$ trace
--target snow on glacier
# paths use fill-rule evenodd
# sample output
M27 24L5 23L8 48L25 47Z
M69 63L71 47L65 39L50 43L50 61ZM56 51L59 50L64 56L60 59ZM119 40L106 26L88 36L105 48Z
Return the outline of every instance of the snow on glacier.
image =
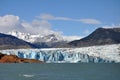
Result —
M107 63L116 62L116 63L120 62L120 44L113 44L115 45L111 45L97 46L86 47L78 48L54 48L38 49L16 49L4 50L0 50L1 53L2 51L2 53L10 55L10 54L15 55L16 55L21 58L35 59L43 61L47 63L70 63L85 62L103 63Z

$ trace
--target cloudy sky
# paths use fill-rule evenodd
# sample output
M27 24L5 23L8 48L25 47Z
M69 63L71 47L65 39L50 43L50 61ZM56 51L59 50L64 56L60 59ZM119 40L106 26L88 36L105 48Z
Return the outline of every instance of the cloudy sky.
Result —
M0 32L4 32L5 33L14 30L16 30L24 32L28 32L34 34L39 34L37 33L44 34L55 33L59 33L66 36L81 37L85 36L89 34L97 28L100 27L120 27L120 0L0 0Z

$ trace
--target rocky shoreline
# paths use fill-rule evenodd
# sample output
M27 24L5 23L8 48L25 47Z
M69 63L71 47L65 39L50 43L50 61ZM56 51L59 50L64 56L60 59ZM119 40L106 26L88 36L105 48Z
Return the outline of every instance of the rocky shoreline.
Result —
M40 61L35 59L31 59L19 58L18 56L14 55L8 55L0 53L0 63L43 63L43 61Z

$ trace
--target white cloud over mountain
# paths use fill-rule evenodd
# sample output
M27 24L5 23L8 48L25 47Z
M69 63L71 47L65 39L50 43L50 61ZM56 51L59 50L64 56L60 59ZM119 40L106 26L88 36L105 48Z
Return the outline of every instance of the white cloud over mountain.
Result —
M46 32L46 34L50 33L54 33L55 32L51 30L51 25L48 21L44 20L36 20L36 19L31 22L31 23L20 20L19 16L11 15L6 15L4 16L0 16L0 31L5 33L6 32L13 30L20 30L18 31L33 33L33 34L44 33Z
M31 23L25 22L20 23L22 24L22 25L25 29L25 31L33 34L41 34L43 35L53 33L55 32L51 30L51 25L48 21L42 20L33 20Z
M47 21L50 20L58 20L71 21L75 21L84 23L89 24L100 24L101 22L97 20L93 19L75 19L64 17L56 17L52 15L48 14L42 14L39 16L37 16L41 19L35 19L31 22L29 22L21 20L19 16L12 15L8 15L0 16L0 32L6 33L10 31L15 30L27 33L36 34L40 34L44 36L50 34L56 34L62 36L64 39L69 40L73 40L82 38L84 36L75 36L77 35L73 36L64 36L63 33L64 32L58 31L51 30L53 29L51 27L53 26ZM120 27L120 24L116 25L113 24L111 25L102 26L105 28ZM83 32L85 35L89 34L89 32L91 31L87 30Z
M51 25L48 21L44 19L40 20L35 19L31 22L29 22L21 20L19 16L11 15L7 15L3 16L0 16L0 32L7 33L10 31L16 30L19 31L27 33L25 32L29 33L34 34L40 34L44 36L50 34L55 34L61 36L65 39L70 41L71 40L79 39L82 37L78 36L64 36L61 31L55 31L51 29ZM66 19L61 17L59 18L60 17L56 18L57 19L62 19L60 20L64 19ZM50 17L49 15L49 19L51 19L52 19L52 17L50 18ZM48 20L48 17L47 18Z
M0 15L0 24L1 22L0 26L6 27L10 26L11 27L15 27L18 23L19 25L19 17L18 16L10 15L6 15L2 17Z
M79 22L87 24L100 24L102 23L98 20L94 19L88 19L90 18L86 19L74 19L66 17L59 17L48 14L41 14L40 16L36 16L39 18L43 20L58 20L71 21Z
M102 27L104 28L120 28L120 24L114 24L110 25L106 25Z
M84 23L89 24L100 24L101 22L97 20L93 19L75 19L64 17L56 17L52 15L48 14L42 14L39 16L40 20L36 19L35 18L32 22L28 22L20 20L19 16L11 15L0 16L0 30L3 32L7 32L13 30L18 30L24 32L34 33L36 34L40 33L44 34L42 33L46 34L51 33L56 33L55 31L51 30L51 24L47 21L50 20L60 20L71 21L75 21Z
M82 36L63 36L64 39L68 41L78 40L84 37Z
M6 15L4 16L0 16L0 30L3 32L7 32L14 29L24 30L24 28L21 24L20 20L18 16L10 15Z

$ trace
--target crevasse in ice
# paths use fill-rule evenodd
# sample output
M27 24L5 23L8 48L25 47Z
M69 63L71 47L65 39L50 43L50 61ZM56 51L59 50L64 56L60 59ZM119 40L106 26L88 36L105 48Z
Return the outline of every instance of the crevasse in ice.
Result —
M120 44L115 44L117 45L112 45L96 46L89 47L77 48L58 48L36 49L18 49L4 50L0 50L1 53L2 51L2 53L10 55L11 54L16 55L21 58L35 59L43 61L47 63L72 63L83 62L102 63L107 63L116 62L116 63L120 62Z

